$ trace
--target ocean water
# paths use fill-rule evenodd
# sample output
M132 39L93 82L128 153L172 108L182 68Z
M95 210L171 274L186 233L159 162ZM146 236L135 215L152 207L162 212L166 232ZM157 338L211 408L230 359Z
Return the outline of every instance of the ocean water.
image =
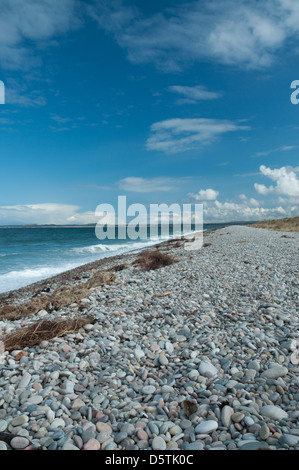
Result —
M112 240L99 240L96 236L94 227L38 227L30 228L24 227L12 228L0 227L0 293L20 288L90 262L109 256L120 254L150 246L166 239L180 236L181 232L173 234L171 228L169 237L158 237L150 238L148 228L148 238L133 241L129 239L123 240L116 239ZM204 230L209 230L217 226L212 224L204 225Z

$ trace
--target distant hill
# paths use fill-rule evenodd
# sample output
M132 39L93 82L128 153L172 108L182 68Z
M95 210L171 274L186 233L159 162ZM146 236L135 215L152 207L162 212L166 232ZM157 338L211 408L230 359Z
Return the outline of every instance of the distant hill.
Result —
M270 229L280 231L295 232L299 232L299 216L291 218L284 218L280 219L270 220L254 223L255 224L250 224L250 226L258 228Z

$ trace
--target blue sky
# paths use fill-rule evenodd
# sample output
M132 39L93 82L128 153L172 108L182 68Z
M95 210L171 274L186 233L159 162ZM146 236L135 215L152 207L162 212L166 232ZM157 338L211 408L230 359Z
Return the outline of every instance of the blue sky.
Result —
M0 225L30 223L88 223L96 221L95 211L98 204L109 203L116 206L118 195L126 195L128 203L204 203L204 222L218 222L240 220L257 220L298 215L299 193L299 106L291 104L291 82L299 78L299 3L292 0L239 1L235 0L190 1L54 0L1 0L0 25L0 78L5 84L5 104L0 106L0 154L1 160Z

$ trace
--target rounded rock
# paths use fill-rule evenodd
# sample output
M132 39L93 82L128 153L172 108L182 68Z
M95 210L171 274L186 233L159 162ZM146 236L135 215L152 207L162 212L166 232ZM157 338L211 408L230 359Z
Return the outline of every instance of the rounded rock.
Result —
M14 449L16 450L20 450L24 449L29 446L29 441L27 438L19 436L15 436L10 442L10 446Z
M201 361L201 362L198 369L200 374L205 377L209 378L215 376L218 372L218 371L215 366L211 363L206 361Z
M279 420L284 419L288 417L288 413L279 407L274 405L264 405L266 406L262 406L260 410L261 415L275 420Z
M2 432L6 430L8 426L8 425L7 421L6 421L2 419L0 421L0 432Z
M162 437L158 436L154 438L152 442L152 446L153 450L165 450L166 448L166 443L164 439Z
M85 443L83 447L85 451L86 450L99 450L101 449L101 445L99 441L95 439L90 439L89 441Z
M279 442L281 445L285 445L285 444L289 446L289 447L293 447L297 445L299 442L299 436L297 436L290 434L284 434L284 435L280 437Z
M268 379L276 379L280 377L284 377L288 373L288 369L286 367L278 365L276 365L262 372L261 377Z
M146 395L150 395L154 393L156 390L156 388L152 385L147 385L149 386L144 386L142 389L142 393Z
M21 415L14 418L11 423L12 426L21 426L29 421L29 419L27 415Z
M213 420L208 420L200 422L197 426L196 425L195 432L198 434L208 434L212 432L218 428L218 424L217 421Z

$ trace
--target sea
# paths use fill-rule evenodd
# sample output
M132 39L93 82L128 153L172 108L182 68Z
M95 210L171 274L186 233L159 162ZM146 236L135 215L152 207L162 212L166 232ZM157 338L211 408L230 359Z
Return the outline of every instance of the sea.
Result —
M132 240L127 238L123 240L117 239L117 230L115 239L100 240L96 237L95 226L64 227L56 226L21 227L0 227L0 293L2 293L20 288L88 263L97 260L107 257L132 252L136 252L143 248L166 240L184 235L184 233L172 230L170 225L169 235L150 237L150 229L147 227L147 237L143 239ZM203 230L209 230L230 224L204 224Z

